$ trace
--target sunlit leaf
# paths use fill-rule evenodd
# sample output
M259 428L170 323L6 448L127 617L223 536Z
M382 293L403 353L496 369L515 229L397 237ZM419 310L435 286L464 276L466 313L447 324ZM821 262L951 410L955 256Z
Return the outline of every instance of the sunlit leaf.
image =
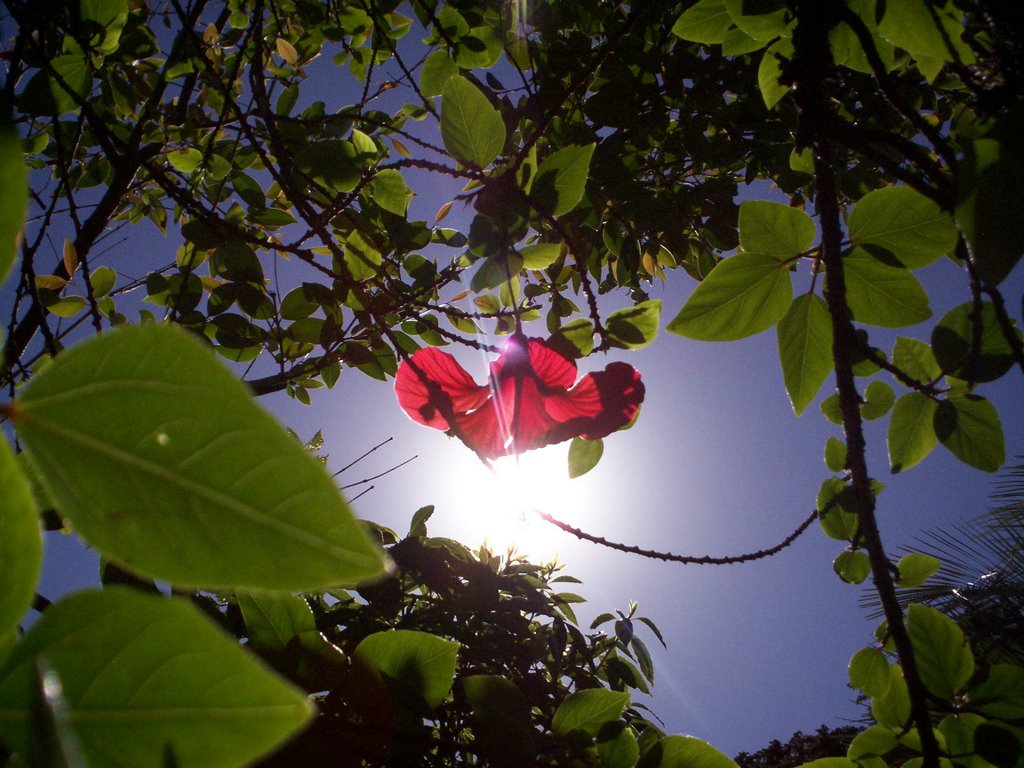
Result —
M768 48L763 55L758 70L758 83L762 98L766 106L771 109L791 90L790 86L781 83L783 61L787 61L792 58L794 53L791 39L785 38L779 40Z
M383 169L376 174L370 184L370 196L377 205L386 210L399 216L405 216L410 202L414 194L408 187L401 173L394 169Z
M661 752L661 760L657 765L661 768L736 768L737 763L704 741L690 736L672 735L662 739L658 744Z
M440 127L442 140L446 149L461 163L483 169L498 157L505 144L506 130L502 117L479 88L460 75L452 75L443 88Z
M872 381L864 391L864 401L861 406L861 413L863 419L870 420L880 418L886 414L893 405L895 399L893 390L888 384L882 381Z
M636 736L631 728L622 722L616 722L599 731L597 738L597 751L603 768L633 768L636 764L640 751Z
M947 699L962 689L974 671L974 658L964 633L953 620L931 607L919 604L911 604L908 609L907 630L913 644L914 655L921 680L930 693L942 699Z
M836 574L845 582L855 584L861 583L871 572L870 561L865 553L858 551L843 551L833 561L833 568Z
M839 473L846 468L847 456L847 447L845 443L837 438L831 436L826 440L825 453L825 462L830 471Z
M660 320L661 300L647 300L630 307L612 312L604 323L613 346L629 349L640 349L651 343L656 336Z
M857 202L850 213L848 223L848 235L852 243L863 246L876 246L887 250L907 268L916 268L926 266L952 250L956 244L958 233L951 216L941 210L936 203L910 187L896 186L871 191Z
M889 678L889 682L884 692L872 696L871 707L871 713L880 724L891 728L902 730L910 719L911 707L907 685L904 679L901 668L897 665L890 665L886 668Z
M0 439L0 573L3 573L3 588L0 592L0 639L13 632L32 602L41 567L43 544L39 520L30 485L22 472L6 439Z
M354 658L371 669L396 681L403 686L404 690L415 692L431 711L439 706L447 696L453 683L457 653L459 648L458 643L421 631L395 629L372 634L361 640L354 653Z
M945 314L932 331L931 348L938 365L945 374L979 383L993 381L1004 375L1014 364L1013 351L1000 326L995 309L991 302L982 302L980 315L975 319L974 302L965 302ZM972 360L972 350L974 339L974 326L976 321L981 325L980 344L976 359Z
M786 34L789 18L786 3L781 0L761 0L754 2L747 0L725 0L725 4L734 23L747 34L760 41L767 42L775 38Z
M725 4L725 0L701 0L683 12L672 27L672 33L685 40L708 44L718 44L723 42L729 29L735 26Z
M162 768L169 747L182 765L220 768L247 765L301 727L312 713L302 694L288 686L184 600L155 597L126 588L110 587L102 591L78 592L51 606L0 668L0 739L18 751L26 750L29 733L29 710L35 678L35 660L41 658L57 677L48 684L60 686L72 728L90 764Z
M883 696L888 690L891 679L890 674L890 666L883 652L879 648L869 647L857 651L851 659L849 664L848 671L851 685L871 697Z
M428 98L441 95L449 79L454 75L458 74L459 68L451 59L446 50L438 50L431 53L424 62L420 75L420 89L424 97Z
M587 440L577 437L571 441L568 456L568 473L570 478L575 478L584 475L598 464L603 454L603 442L600 438L593 440Z
M931 317L928 295L910 270L886 264L859 249L843 258L843 264L847 293L847 300L856 321L870 325L885 327L898 327L920 323Z
M941 565L941 561L933 556L921 553L911 553L902 557L897 564L897 584L903 588L910 588L917 587L923 584L933 575L937 572Z
M592 736L596 735L602 725L620 718L630 698L628 693L598 688L578 691L565 698L555 712L552 722L552 731L558 735L566 735L578 729Z
M149 325L120 329L70 348L33 380L16 403L15 425L38 467L47 491L83 538L111 559L174 584L300 590L371 577L381 572L384 561L355 520L322 465L300 447L201 344L173 327Z
M298 637L303 633L316 631L315 617L307 602L300 596L277 592L238 592L236 597L245 622L247 634L250 644L257 647L279 650L284 650L292 639Z
M817 394L833 367L832 356L833 328L830 315L823 299L813 294L803 294L794 299L786 314L777 325L777 341L784 382L795 414L799 416Z
M540 164L530 190L530 196L540 209L556 217L566 214L578 205L583 196L592 156L596 145L589 144L582 146L567 146L546 157Z
M963 64L971 64L975 59L973 52L960 38L963 28L962 21L963 15L952 2L932 2L928 0L901 0L884 4L885 11L878 28L879 33L891 43L906 50L916 57L933 58L945 62L957 60Z
M298 61L298 52L292 43L283 38L278 37L275 42L275 47L278 54L285 62L291 66L295 66Z
M767 329L784 317L792 302L792 289L788 271L784 263L769 255L753 253L740 253L719 262L711 272L697 287L680 312L668 325L667 330L689 338L700 340L728 341L746 337Z
M562 251L562 246L558 243L539 243L522 248L519 253L523 260L523 264L524 268L532 270L542 270L547 268L558 259Z
M856 735L850 744L846 756L852 760L860 760L867 758L884 756L899 746L897 734L890 729L877 724L868 727ZM886 671L884 680L888 681L888 672ZM863 649L874 651L877 649Z
M937 379L941 376L942 371L930 347L927 343L911 337L898 337L893 347L892 358L892 363L916 381L927 383Z
M902 472L918 463L928 455L938 442L934 426L934 417L938 406L935 401L917 392L912 392L903 396L896 402L889 422L887 439L890 465L893 473Z
M180 172L185 173L191 173L199 166L202 161L202 154L198 149L192 148L168 152L167 159L171 166Z
M740 246L745 251L763 253L775 256L794 256L808 250L813 243L815 232L814 222L804 211L775 202L759 200L749 200L741 203L739 211L739 230Z
M940 442L964 463L987 472L995 472L1001 467L1005 459L1004 439L998 412L988 400L975 395L956 395L939 403L934 416L934 430Z

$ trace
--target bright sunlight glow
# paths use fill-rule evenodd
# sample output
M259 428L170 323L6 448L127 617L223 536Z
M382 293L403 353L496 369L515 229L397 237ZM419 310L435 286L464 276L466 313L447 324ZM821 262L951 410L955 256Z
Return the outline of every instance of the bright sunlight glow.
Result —
M491 470L469 452L457 472L458 487L454 489L459 517L457 538L471 546L484 542L494 554L504 554L511 548L535 563L546 562L556 558L560 546L567 542L569 535L539 517L533 510L539 509L562 521L575 525L581 524L586 503L582 480L569 480L565 445L557 445L515 457L505 457L494 462Z

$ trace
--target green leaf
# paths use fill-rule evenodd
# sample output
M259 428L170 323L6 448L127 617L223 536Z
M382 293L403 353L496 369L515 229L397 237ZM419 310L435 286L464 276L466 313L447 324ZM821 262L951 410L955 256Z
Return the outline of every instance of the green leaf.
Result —
M300 596L277 592L258 592L252 593L238 592L236 597L244 619L250 644L255 647L276 650L284 650L293 639L307 632L317 632L315 619L309 604Z
M71 318L83 311L87 306L87 302L85 298L75 295L62 297L46 307L47 312L60 317L67 318Z
M577 437L571 441L568 456L568 470L570 478L580 477L588 472L598 464L603 454L603 442L600 438L592 440L587 440Z
M843 551L834 559L833 568L836 574L846 583L858 584L864 581L871 572L870 562L868 556L862 552Z
M761 42L768 42L781 35L786 35L789 18L786 8L786 3L781 0L758 0L754 3L749 0L725 0L725 4L734 23L748 35Z
M66 717L89 764L162 768L170 748L181 766L224 767L248 765L300 728L312 713L302 694L273 674L186 601L150 596L127 588L115 587L76 593L51 606L6 661L0 673L0 740L19 751L25 751L30 730L30 705L36 680L36 660L44 659L61 688Z
M987 472L996 472L1005 461L1004 439L998 414L995 408L988 400L976 395L951 396L939 404L934 416L934 428L940 442L964 463Z
M44 70L40 70L31 78L18 98L19 106L31 114L46 116L61 116L78 110L80 102L88 97L92 79L92 74L85 59L81 55L67 54L49 60L48 65L54 72L53 78Z
M111 268L104 265L93 270L90 275L90 281L94 297L98 299L103 297L110 293L116 283L117 273Z
M470 289L476 293L503 285L523 268L523 260L520 254L512 252L507 257L500 255L487 258L481 261L470 282Z
M127 0L81 0L80 9L81 17L83 21L91 22L102 28L102 32L94 35L89 43L98 51L105 54L113 53L118 48L121 32L127 19L128 11Z
M363 168L363 161L356 146L352 141L338 140L326 140L312 143L296 151L293 158L296 167L314 181L328 188L343 192L352 192L361 179ZM259 221L263 221L254 213L249 217Z
M999 768L1016 768L1024 748L1024 734L1017 728L1005 727L1001 724L986 722L978 725L974 733L975 741L975 748L978 758Z
M561 254L562 249L562 245L558 243L539 243L522 248L519 253L523 260L523 267L530 270L542 270L547 268L558 259Z
M516 768L534 763L536 756L533 728L529 702L519 689L509 680L500 676L479 674L461 678L462 686L473 715L473 729L474 737L484 755L489 758L490 763L501 768Z
M719 262L693 292L680 312L667 327L669 331L690 338L700 340L729 341L751 336L772 326L784 317L792 302L792 289L786 264L771 256L754 253L740 253Z
M1024 667L1008 664L995 664L990 667L987 675L982 681L967 692L967 701L971 709L990 717L996 717L1009 720L1016 720L1024 717Z
M621 717L630 698L628 693L598 688L578 691L565 698L555 712L552 723L552 729L555 734L563 736L580 729L591 736L596 735L601 726L605 723L617 720Z
M908 609L907 630L914 647L914 656L922 682L931 693L943 699L948 699L962 689L974 671L974 658L963 632L954 621L934 608L919 604L911 604Z
M821 402L820 406L820 410L825 417L833 424L843 424L843 417L838 395L838 393L832 393Z
M14 422L50 496L84 539L114 561L177 585L305 590L376 576L385 563L349 510L323 466L254 402L245 388L201 343L173 326L147 325L118 329L78 345L59 355L25 390L15 407Z
M872 697L871 712L875 719L882 725L902 731L910 718L911 705L908 690L901 669L898 665L888 665L887 670L890 684L885 688L885 692Z
M22 617L31 605L41 568L43 543L38 516L30 484L22 472L6 439L0 439L0 571L3 575L3 588L0 592L0 640L15 631ZM4 656L0 650L0 660Z
M725 0L701 0L694 5L687 9L677 20L672 28L672 33L681 38L689 41L708 44L720 44L725 41L727 33L734 25L725 4Z
M867 647L861 649L854 654L849 663L848 672L851 684L855 688L872 697L884 696L888 689L891 681L890 666L884 654L879 648Z
M440 124L441 136L445 147L454 158L464 165L485 168L495 160L504 147L506 136L505 124L500 114L478 87L460 75L452 75L443 89Z
M814 398L831 371L833 366L832 355L833 332L831 318L824 300L813 294L802 294L794 299L787 312L777 326L777 341L784 382L795 414L799 416Z
M1024 197L1020 193L1021 169L1024 165L1024 150L1019 139L1024 129L1024 110L1018 108L994 121L987 134L968 144L959 172L961 194L956 206L956 219L971 246L979 275L988 285L995 286L1008 275L1024 253L1024 234L1021 227L1007 223L1024 221Z
M565 147L548 156L541 162L530 190L530 198L542 210L556 217L562 216L575 208L583 198L591 160L596 144L581 145L574 145Z
M0 177L4 180L0 188L0 286L4 282L16 258L21 239L27 208L28 197L27 172L24 161L21 142L15 129L4 125L0 130Z
M843 541L850 541L857 535L858 527L858 519L851 502L851 490L844 481L838 478L829 478L822 483L817 494L817 509L819 513L819 522L826 535L832 538Z
M744 251L763 253L775 256L789 257L805 252L810 248L814 241L815 225L812 219L804 211L777 202L748 200L741 203L739 210L739 232L740 246Z
M846 757L827 757L820 758L803 763L799 768L860 768L860 766L852 760Z
M594 325L589 321L581 317L563 326L555 333L546 340L562 354L570 359L576 359L589 355L594 348Z
M691 736L671 735L661 740L658 744L662 752L658 768L736 768L737 764L731 759L704 741Z
M185 149L168 152L167 159L173 168L182 173L189 174L196 170L202 161L203 155L198 149L192 148Z
M448 695L453 682L459 643L421 631L394 629L371 634L361 641L354 652L354 658L376 672L384 675L401 685L403 691L417 695L430 710L437 709Z
M611 344L616 347L631 349L639 349L646 346L655 339L660 321L661 300L645 300L632 307L616 310L609 315L605 323Z
M866 420L874 420L885 415L893 405L895 397L892 388L886 383L882 381L871 381L865 390L864 401L861 406L861 415Z
M837 438L831 436L826 440L825 453L825 462L830 471L837 472L841 472L846 468L847 456L847 447L845 443Z
M963 28L963 15L951 2L941 3L930 0L901 0L884 4L885 12L879 24L878 31L889 42L909 52L916 58L937 59L943 62L954 61L954 56L963 64L971 64L975 59L971 49L960 38Z
M908 337L898 337L894 344L891 362L916 381L923 383L928 383L938 379L941 375L942 371L929 345L917 339Z
M424 97L429 98L441 95L449 79L458 74L459 68L451 59L446 50L436 50L428 56L424 62L420 75L420 89Z
M761 60L758 71L758 84L764 102L767 108L772 109L792 88L780 82L782 74L782 60L790 61L795 53L790 39L784 38L771 45L765 52Z
M911 588L920 586L939 570L941 564L940 560L932 556L920 553L911 553L902 557L897 564L897 571L898 575L897 582L901 588Z
M982 302L979 321L981 326L980 347L973 369L971 367L971 355L974 335L973 326L974 305L970 300L949 311L932 330L931 345L935 359L943 372L951 376L980 383L993 381L1004 375L1014 364L1013 351L1000 326L994 306L991 302Z
M893 474L906 470L918 463L928 455L938 442L934 426L934 419L938 406L935 401L917 392L912 392L902 396L896 403L889 424L887 437L890 466Z
M405 216L410 202L414 194L408 187L401 173L395 169L385 169L378 172L370 183L370 196L378 206L398 216Z
M899 327L923 322L931 316L927 293L910 270L885 264L860 249L856 249L844 258L843 263L847 294L846 298L856 321L870 325L885 327Z
M632 729L624 723L618 722L608 725L599 732L597 738L597 751L603 768L632 768L636 765L640 752L638 741Z
M880 247L888 251L906 267L914 269L928 265L955 248L958 236L957 229L950 215L942 211L936 203L910 187L898 186L871 191L857 202L850 213L847 227L849 239L856 245Z
M848 758L859 761L864 758L881 757L896 749L900 744L897 735L890 729L877 724L868 727L856 735L850 744L847 753ZM887 670L885 674L886 682L888 679Z

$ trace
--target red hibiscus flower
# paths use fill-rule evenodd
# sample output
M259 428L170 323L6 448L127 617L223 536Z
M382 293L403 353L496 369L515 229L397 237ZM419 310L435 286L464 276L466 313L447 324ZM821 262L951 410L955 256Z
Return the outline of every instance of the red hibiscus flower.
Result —
M400 406L416 422L452 433L484 459L519 453L578 437L597 440L623 427L634 418L646 393L638 371L625 363L613 362L604 371L589 373L576 382L576 364L542 340L515 334L509 339L499 357L491 363L488 384L479 386L452 355L431 347L418 350L410 360L402 362L396 374L395 388Z

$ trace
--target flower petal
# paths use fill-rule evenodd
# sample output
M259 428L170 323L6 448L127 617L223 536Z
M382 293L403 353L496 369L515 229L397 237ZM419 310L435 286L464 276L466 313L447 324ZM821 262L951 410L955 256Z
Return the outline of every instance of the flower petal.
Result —
M576 364L549 345L541 339L530 339L528 350L530 367L538 379L545 387L567 389L573 386L577 372Z
M456 416L480 407L488 398L490 388L477 384L453 356L432 347L426 347L415 352L410 360L403 361L396 372L395 389L399 404L414 421L435 428L445 430L450 426L442 411L449 409Z
M546 401L547 413L559 423L551 432L549 442L554 443L578 437L593 439L604 437L625 426L634 418L644 398L645 390L638 371L628 364L616 362L611 364L604 370L585 375L574 387L563 395L549 397Z

